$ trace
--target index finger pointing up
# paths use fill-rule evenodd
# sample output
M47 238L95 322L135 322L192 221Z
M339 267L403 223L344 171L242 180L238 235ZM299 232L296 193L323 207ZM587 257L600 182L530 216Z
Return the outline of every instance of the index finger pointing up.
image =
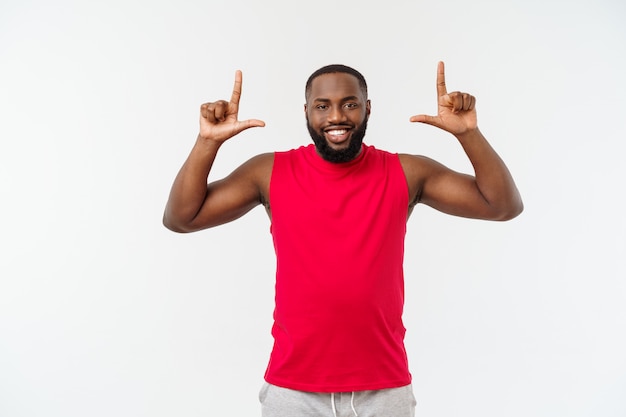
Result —
M238 106L240 99L242 87L242 72L238 69L235 74L235 79L233 91L232 93L230 102L236 106Z
M442 61L439 61L437 71L437 94L439 97L447 94L447 90L445 81L444 64Z

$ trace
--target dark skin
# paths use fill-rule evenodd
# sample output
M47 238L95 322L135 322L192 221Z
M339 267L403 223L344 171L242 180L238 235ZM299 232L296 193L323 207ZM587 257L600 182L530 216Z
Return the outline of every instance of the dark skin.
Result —
M438 113L433 116L420 114L411 117L409 121L429 124L451 133L459 142L473 165L474 175L458 173L427 157L400 153L399 157L406 177L409 195L409 215L416 204L423 203L445 213L470 218L501 221L512 219L523 211L523 203L509 170L478 129L474 96L459 92L448 93L445 82L444 65L440 61L437 72ZM261 154L250 159L223 179L206 184L209 174L219 149L223 143L246 129L265 126L264 122L256 119L238 120L238 111L242 88L242 74L237 70L231 101L223 100L202 104L200 114L200 131L193 149L175 179L164 214L163 223L169 229L176 232L192 232L216 226L237 219L258 205L263 203L271 219L271 208L269 204L269 187L274 157L273 153ZM347 147L352 137L352 132L369 117L371 105L355 76L343 73L322 74L313 80L304 108L309 124L324 137L331 148L338 149Z

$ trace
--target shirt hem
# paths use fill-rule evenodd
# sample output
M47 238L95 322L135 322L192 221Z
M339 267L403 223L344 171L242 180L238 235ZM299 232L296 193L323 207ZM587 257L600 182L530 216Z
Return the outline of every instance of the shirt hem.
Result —
M313 384L309 384L276 380L272 378L265 377L265 381L270 384L289 389L306 392L327 393L352 392L389 389L403 387L412 384L412 377L400 380L388 381L378 383L358 384L336 385Z

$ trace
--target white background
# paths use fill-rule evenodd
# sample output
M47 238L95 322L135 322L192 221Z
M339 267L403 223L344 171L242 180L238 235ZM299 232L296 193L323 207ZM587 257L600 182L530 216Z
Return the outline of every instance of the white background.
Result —
M262 118L268 126L244 132L222 148L212 176L218 179L255 154L310 143L303 116L304 84L310 72L329 63L343 63L359 69L369 81L372 109L366 142L391 151L426 154L460 171L471 170L455 138L429 126L408 123L410 115L436 111L435 80L437 60L446 62L448 88L476 95L480 128L509 165L523 195L526 211L512 222L494 223L450 217L423 206L409 220L406 248L406 338L419 416L567 416L626 416L626 227L624 207L626 116L626 6L620 0L570 1L327 1L84 1L2 0L0 7L0 217L0 417L260 416L257 396L271 345L274 260L268 220L261 207L229 225L194 234L178 235L161 226L161 216L173 179L195 140L200 103L230 97L235 69L242 69L245 80L239 118Z

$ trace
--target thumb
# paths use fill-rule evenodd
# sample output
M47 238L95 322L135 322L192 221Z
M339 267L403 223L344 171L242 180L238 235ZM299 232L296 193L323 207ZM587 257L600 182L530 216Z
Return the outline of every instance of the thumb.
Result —
M410 118L410 122L416 122L423 123L435 126L439 126L439 119L438 117L422 114L418 115L415 115L411 117Z
M265 122L261 120L255 119L247 119L249 120L238 121L236 126L235 129L237 133L239 133L247 129L254 127L263 127L265 126Z

